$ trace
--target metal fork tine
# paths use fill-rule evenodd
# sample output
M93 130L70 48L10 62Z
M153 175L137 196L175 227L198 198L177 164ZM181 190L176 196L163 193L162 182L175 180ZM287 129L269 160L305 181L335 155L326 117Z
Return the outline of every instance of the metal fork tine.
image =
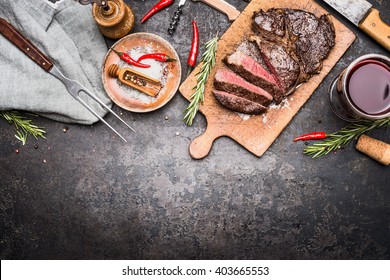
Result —
M100 120L104 123L113 131L123 140L127 142L125 138L121 135L110 125L91 108L78 94L82 91L84 92L115 116L123 123L128 127L135 132L136 131L132 128L121 118L114 112L103 102L93 93L77 81L70 79L63 75L63 73L54 65L49 72L50 73L63 82L69 93L77 100L94 115Z
M127 140L119 133L109 124L93 110L85 101L78 96L75 98L86 108L100 120L105 124L114 132L125 142L127 142Z
M134 132L137 132L134 129L121 118L110 108L102 101L93 93L84 87L83 87L82 91L83 91L87 94L102 106L105 108L116 117L129 128Z

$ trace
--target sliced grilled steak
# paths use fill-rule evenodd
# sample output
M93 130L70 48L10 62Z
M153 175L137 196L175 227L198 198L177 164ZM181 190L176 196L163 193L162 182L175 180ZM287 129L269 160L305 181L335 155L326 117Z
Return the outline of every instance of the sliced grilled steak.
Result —
M262 88L272 95L275 100L280 100L283 95L282 89L278 85L273 75L269 73L263 68L261 64L257 63L254 59L247 55L239 51L237 51L232 54L225 57L224 61L227 66L246 80L257 86Z
M248 82L238 75L228 69L223 68L219 68L216 72L214 79L214 85L215 89L225 91L237 96L244 98L262 105L266 106L274 99L269 93L262 89Z
M275 76L279 79L278 83L279 82L285 93L295 86L298 80L300 73L300 67L297 61L294 60L292 56L288 54L284 47L275 43L267 41L258 36L252 36L250 39L255 41L259 47L261 51L263 58L271 72ZM279 102L282 100L277 100L275 101Z
M266 111L266 107L260 104L253 102L249 100L224 91L213 90L213 93L216 98L221 105L225 107L234 111L235 111L248 114L259 114Z
M274 8L267 11L261 10L253 15L252 22L252 28L258 36L253 36L241 43L235 52L225 58L224 63L235 72L225 69L218 69L214 78L214 95L222 105L236 111L252 114L256 112L263 112L272 99L271 94L276 102L280 103L285 95L290 94L297 85L308 80L321 70L323 61L329 54L335 43L335 29L329 15L324 15L318 18L312 13L300 10ZM255 104L262 106L255 109Z
M253 15L252 27L254 30L256 32L263 35L265 37L270 40L274 40L278 37L284 37L286 32L285 25L285 9L271 9L266 12L261 10Z

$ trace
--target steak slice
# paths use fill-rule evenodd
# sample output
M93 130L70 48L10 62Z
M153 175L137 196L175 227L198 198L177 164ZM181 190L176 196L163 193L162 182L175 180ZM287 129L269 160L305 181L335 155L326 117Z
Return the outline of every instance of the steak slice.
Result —
M284 37L286 32L285 25L285 20L286 14L284 9L277 9L273 8L265 12L261 10L253 15L252 27L255 32L265 37L270 40L274 40L278 37Z
M330 51L335 46L335 30L329 15L323 15L318 19L312 14L306 11L294 10L288 10L287 25L292 38L295 38L295 52L302 64L304 72L310 75L318 73L322 67L322 61L328 56Z
M258 36L252 36L251 39L255 41L261 51L263 58L271 72L277 79L277 81L285 94L296 85L300 74L300 66L298 62L288 53L284 47L275 43L265 40ZM282 100L276 100L278 103Z
M261 57L261 53L259 49L256 44L247 40L244 40L237 48L236 50L239 51L252 58L257 62L262 65L266 70L267 68L267 67Z
M266 111L266 107L258 103L253 102L249 100L224 91L214 90L213 89L213 93L218 102L223 106L231 110L247 114L259 114Z
M246 81L241 77L228 69L223 68L219 68L216 72L214 79L214 85L215 89L225 91L237 96L244 98L262 105L266 106L274 99L269 93L262 89Z
M282 98L283 94L282 90L278 85L273 75L269 73L263 68L261 64L257 63L254 59L247 55L239 51L237 51L232 54L225 57L224 61L227 66L246 80L255 85L265 90L273 96L276 101Z

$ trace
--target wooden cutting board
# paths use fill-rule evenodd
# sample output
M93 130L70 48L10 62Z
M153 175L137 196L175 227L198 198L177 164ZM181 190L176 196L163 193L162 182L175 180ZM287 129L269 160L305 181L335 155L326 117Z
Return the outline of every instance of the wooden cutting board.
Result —
M324 61L322 71L300 87L291 95L287 99L284 106L277 108L270 108L264 115L251 116L239 114L222 107L214 97L212 93L212 87L215 70L223 65L222 59L229 53L235 50L240 43L251 35L251 18L254 12L261 9L266 10L273 8L288 8L305 10L314 13L317 17L328 12L311 0L292 1L288 0L252 0L241 14L219 40L216 64L211 73L205 88L205 100L199 111L205 115L207 122L207 129L203 134L193 140L189 148L190 155L196 159L201 159L208 155L215 139L222 136L230 137L254 154L260 158L308 99L355 39L355 35L335 18L332 18L336 31L336 44L326 60ZM195 73L199 72L200 64L183 83L179 89L182 95L188 100L193 92L193 88L196 84Z

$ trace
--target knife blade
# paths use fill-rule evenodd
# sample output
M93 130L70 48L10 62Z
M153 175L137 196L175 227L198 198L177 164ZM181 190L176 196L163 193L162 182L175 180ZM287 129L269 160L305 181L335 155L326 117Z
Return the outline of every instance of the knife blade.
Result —
M381 20L380 14L378 10L372 7L372 4L364 0L324 0L324 1L358 27L366 33L389 51L390 51L390 26Z
M178 23L180 19L180 16L182 12L182 8L184 5L186 1L187 0L180 0L178 7L173 16L171 20L170 25L168 29L168 33L171 35L173 35L176 29Z
M228 17L229 21L233 21L239 16L241 12L236 9L235 7L228 3L222 0L191 0L194 2L202 2L212 7L221 12L226 14Z

